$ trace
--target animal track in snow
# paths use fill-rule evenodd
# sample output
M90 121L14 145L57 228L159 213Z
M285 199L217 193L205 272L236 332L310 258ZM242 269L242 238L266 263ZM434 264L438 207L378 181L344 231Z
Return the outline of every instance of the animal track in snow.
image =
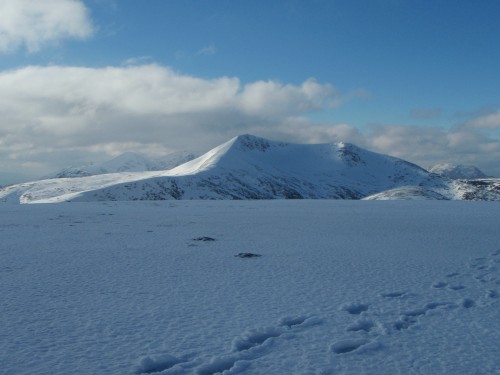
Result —
M435 310L445 310L461 308L470 309L476 307L476 301L471 298L463 298L455 303L449 302L430 302L420 307L408 310L401 314L399 318L391 323L376 323L370 316L369 305L364 303L350 303L341 305L339 310L345 311L352 315L362 315L346 327L346 332L352 332L353 336L333 343L329 348L333 353L340 355L364 352L372 346L376 347L380 345L374 338L381 334L390 334L407 330L413 326L424 322L440 312L430 313ZM497 262L500 262L500 249L492 253L491 258L483 257L478 257L471 260L467 265L472 269L470 273L452 272L445 275L447 281L437 280L430 285L431 289L446 291L451 294L466 290L469 286L462 278L471 277L482 283L494 283L500 285L497 275ZM383 299L378 301L386 305L393 301L413 294L407 291L393 291L379 294ZM495 289L489 289L485 291L485 298L495 299L500 297L499 292ZM388 328L380 331L374 330L377 325Z
M393 328L398 331L407 330L409 327L419 322L417 318L426 315L429 310L433 310L442 307L455 307L455 305L450 303L444 302L430 302L423 307L408 311L401 316L400 319L392 324Z
M183 363L188 361L184 358L185 359L178 358L168 354L160 354L162 355L147 356L141 359L139 365L136 369L135 374L151 374L161 372L171 368L178 364Z
M240 352L261 345L269 339L277 337L281 335L286 332L285 327L270 327L266 328L247 331L240 337L235 339L232 344L232 350Z
M280 326L284 326L290 328L303 324L307 318L308 317L303 316L299 316L297 317L284 317L280 319L279 324Z
M331 349L334 353L339 354L343 354L352 352L369 343L369 340L362 338L360 339L348 339L339 341L331 345Z
M461 301L461 303L462 307L467 308L471 308L475 306L475 301L471 299L467 298L466 298Z
M363 312L368 310L369 306L368 304L358 303L347 303L349 304L344 304L340 306L340 309L349 313L350 314L354 315L358 315L362 313Z
M242 370L246 367L248 367L248 363L244 362L237 357L229 355L230 356L218 357L213 358L211 362L203 365L198 368L196 372L199 375L214 375L219 373L223 373L224 371L231 370L239 364L241 364L240 369Z
M495 290L489 289L491 290L488 290L486 294L488 296L486 297L493 298L497 298L499 297L499 293Z
M453 286L448 286L448 289L451 290L456 291L460 290L465 289L465 286L461 285L455 285Z
M280 319L277 326L267 327L248 330L238 337L234 339L231 345L231 352L220 356L213 357L210 362L200 365L196 370L197 375L212 375L231 370L239 372L250 366L250 361L258 358L266 354L270 350L273 339L277 339L284 334L292 332L318 324L322 321L318 318L301 315L299 316L287 316Z
M368 319L361 319L347 327L347 331L361 331L370 332L371 330L374 326L375 325L373 321Z
M434 282L431 286L432 288L437 289L442 289L446 287L447 285L448 287L448 283L441 281L436 281L438 282Z

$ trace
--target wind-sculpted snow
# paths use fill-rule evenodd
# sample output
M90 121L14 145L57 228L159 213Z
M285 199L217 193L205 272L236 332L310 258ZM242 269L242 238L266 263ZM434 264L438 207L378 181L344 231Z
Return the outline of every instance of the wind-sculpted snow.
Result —
M88 202L57 205L3 205L0 212L0 294L3 302L0 317L0 374L107 374L220 375L393 374L445 375L496 374L500 366L498 352L500 317L500 211L494 202L474 202L276 201L257 201Z
M454 181L426 171L418 166L400 159L368 151L347 143L304 145L270 141L248 135L243 135L232 139L201 156L168 171L108 174L74 179L47 180L12 186L0 190L0 201L27 203L45 203L69 201L120 201L143 200L222 199L240 200L257 199L361 199L367 197L371 199L446 199L499 200L500 194L494 182L488 185L467 181Z

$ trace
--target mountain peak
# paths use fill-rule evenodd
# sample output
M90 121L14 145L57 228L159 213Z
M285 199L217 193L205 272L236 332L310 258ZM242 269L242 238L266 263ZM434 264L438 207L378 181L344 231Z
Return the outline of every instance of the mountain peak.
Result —
M46 180L0 189L0 201L21 203L75 201L112 200L206 199L359 199L383 192L387 193L373 197L379 199L457 199L500 200L500 191L497 180L454 181L426 171L416 165L397 158L372 152L349 143L301 144L279 142L245 134L233 138L202 155L175 168L157 173L146 172L109 174L73 179ZM132 156L132 161L138 161Z
M274 145L284 145L284 143L277 142L273 142L263 138L248 134L244 134L233 138L233 142L232 145L238 149L242 151L256 151L265 152Z

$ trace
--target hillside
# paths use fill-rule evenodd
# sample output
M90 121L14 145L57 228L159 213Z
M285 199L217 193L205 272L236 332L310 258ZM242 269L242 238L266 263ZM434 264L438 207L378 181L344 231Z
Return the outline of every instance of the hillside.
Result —
M414 187L428 191L427 196L433 199L469 199L492 200L500 199L498 189L478 184L472 185L456 181L431 173L416 165L397 158L372 152L348 143L314 144L295 144L271 141L250 135L243 135L234 138L197 158L168 171L126 172L91 176L74 179L67 178L37 181L12 186L0 190L0 200L24 203L44 203L68 201L109 201L195 199L359 199L394 189ZM400 194L393 195L388 199L402 199Z
M446 177L453 179L474 179L485 178L489 177L486 174L476 167L471 165L465 165L461 164L457 165L449 163L442 163L434 166L429 169L430 172L439 174Z
M123 153L112 159L101 163L89 163L81 166L65 168L47 178L64 178L85 177L104 174L126 172L133 172L156 171L171 169L195 158L194 154L186 151L182 151L169 154L157 160L152 160L143 155L132 152Z

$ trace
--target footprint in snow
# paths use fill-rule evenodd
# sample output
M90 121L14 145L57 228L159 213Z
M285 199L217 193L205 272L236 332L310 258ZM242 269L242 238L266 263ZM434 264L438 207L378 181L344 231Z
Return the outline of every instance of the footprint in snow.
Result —
M466 288L464 285L455 285L451 286L452 285L448 286L448 289L454 291L462 290Z
M246 332L242 335L234 340L232 344L232 352L238 352L244 351L264 344L268 340L272 338L278 337L285 333L286 329L283 327L269 327L265 328L250 330Z
M399 320L393 323L392 325L395 330L400 331L408 329L413 325L417 323L419 318L426 315L430 310L434 310L440 308L452 308L457 306L453 304L446 302L430 302L425 305L421 308L410 310L402 314Z
M441 281L436 281L438 282L434 282L431 286L431 288L436 289L442 289L448 286L448 283Z
M475 301L471 299L467 298L466 298L461 301L461 306L468 309L474 307L475 305Z
M135 373L138 374L151 374L161 372L169 369L179 364L189 362L189 355L180 358L167 354L157 354L159 355L146 356L141 359L139 364L136 368Z
M332 344L330 348L335 354L341 355L349 353L361 352L363 348L367 348L372 345L376 346L378 345L367 338L369 336L373 337L373 328L375 324L372 320L367 318L365 314L364 316L348 326L345 331L352 332L357 332L362 334L366 337L346 339L338 341ZM391 324L395 331L404 331L419 323L430 311L438 309L452 309L460 307L467 309L475 307L477 302L470 298L464 298L456 304L447 302L432 302L428 303L421 308L407 311L401 315L399 319ZM481 257L472 259L468 266L477 271L482 271L482 274L474 276L475 279L484 283L488 281L499 281L489 272L485 274L484 270L488 270L495 269L495 264L499 259L493 259L489 261L490 265L487 264L487 258ZM340 310L345 311L352 315L359 315L368 310L369 305L362 303L348 303L340 306ZM431 289L446 290L456 292L466 289L466 286L458 283L450 284L444 281L438 280L431 284ZM381 297L388 299L395 299L407 296L408 292L395 291L380 294ZM490 298L499 298L500 294L494 289L488 289L485 295ZM461 275L459 272L453 272L444 276L449 279L455 278ZM500 249L491 254L496 257L500 255Z
M487 297L495 299L499 297L499 293L495 290L491 289L487 291L486 295Z
M331 345L331 349L334 353L339 354L344 354L349 353L355 351L370 342L369 340L362 338L360 339L348 339L339 341Z
M368 310L369 306L368 304L360 303L347 303L349 304L344 304L340 306L340 310L345 311L352 315L358 315L362 313L363 312Z
M382 293L381 296L385 298L397 298L405 296L408 293L406 292L391 292L387 293Z
M286 316L280 319L276 326L253 329L247 331L234 339L231 345L231 352L218 356L212 358L210 362L199 366L196 370L197 375L212 375L231 370L239 373L250 366L250 361L261 357L269 352L272 347L273 341L288 333L301 329L319 324L322 321L318 318L310 316L298 315L300 316Z
M279 320L279 326L282 326L290 328L301 325L306 321L307 317L303 316L292 317L286 316L288 317L284 317Z
M239 373L249 367L249 362L236 356L232 355L225 356L212 358L211 362L210 362L199 367L196 372L197 375L212 375L224 373L225 371L234 370Z
M375 324L372 320L368 319L359 319L354 323L350 325L347 327L347 331L351 331L355 332L362 331L366 332L370 332L375 325Z

